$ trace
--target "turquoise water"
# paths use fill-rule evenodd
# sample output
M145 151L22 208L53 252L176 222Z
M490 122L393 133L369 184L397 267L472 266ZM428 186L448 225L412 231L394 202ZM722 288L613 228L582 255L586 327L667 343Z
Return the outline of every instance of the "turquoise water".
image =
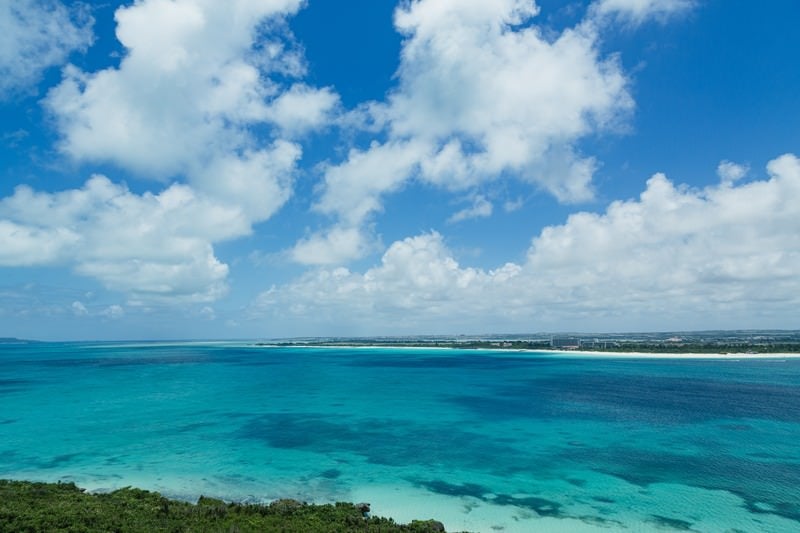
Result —
M263 501L287 496L315 502L342 500L371 502L374 513L402 520L436 517L451 530L494 531L800 531L800 359L706 360L583 358L531 353L408 349L274 348L232 344L58 344L0 345L0 478L71 481L96 491L132 485L191 500L202 494L236 500Z

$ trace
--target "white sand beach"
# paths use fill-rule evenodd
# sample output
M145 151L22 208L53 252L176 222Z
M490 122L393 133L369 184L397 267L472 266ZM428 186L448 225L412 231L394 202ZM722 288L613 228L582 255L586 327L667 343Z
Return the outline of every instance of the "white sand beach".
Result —
M800 353L665 353L643 352L584 351L583 350L529 350L533 353L540 353L556 355L619 358L648 358L671 359L718 359L729 360L752 359L775 359L800 358Z

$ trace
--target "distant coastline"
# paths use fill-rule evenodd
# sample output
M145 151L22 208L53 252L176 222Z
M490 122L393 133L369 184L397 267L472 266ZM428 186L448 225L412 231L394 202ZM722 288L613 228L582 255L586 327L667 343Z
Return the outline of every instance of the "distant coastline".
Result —
M480 351L492 351L508 353L534 353L558 356L583 357L630 358L687 359L726 359L730 360L743 359L765 359L800 358L800 352L695 352L641 352L606 350L600 351L575 350L535 349L496 347L491 348L456 346L445 346L437 345L433 346L419 345L356 344L270 343L256 343L254 346L284 348L288 347L299 348L335 348L366 349L370 348L381 349L406 349L455 350L460 349Z
M729 331L593 334L583 333L488 335L364 337L316 337L250 340L235 340L85 341L91 343L107 342L113 345L120 344L150 346L157 344L169 345L176 344L240 344L265 347L313 347L348 348L439 349L484 350L578 356L688 358L765 358L800 357L800 330L735 330ZM0 345L21 345L40 344L42 341L10 337L0 337Z
M444 349L467 349L518 352L530 352L576 356L687 358L765 358L800 357L800 331L730 331L716 332L620 334L592 335L588 334L491 336L457 337L417 337L327 338L286 339L254 343L257 346L294 347L375 348Z
M0 345L7 344L29 344L38 343L39 341L25 339L21 339L13 337L0 337Z
M543 352L555 355L580 356L618 358L651 358L674 359L724 359L733 360L746 358L747 359L770 359L793 358L800 358L800 352L761 352L757 353L753 352L735 352L719 353L705 352L701 353L681 352L672 353L666 352L639 352L617 351L610 350L604 351L558 350L535 350L538 352Z

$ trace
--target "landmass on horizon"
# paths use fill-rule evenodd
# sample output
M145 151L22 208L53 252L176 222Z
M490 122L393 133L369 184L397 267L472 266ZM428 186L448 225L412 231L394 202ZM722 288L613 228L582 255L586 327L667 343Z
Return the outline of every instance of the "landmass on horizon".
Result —
M514 334L405 335L399 336L325 337L301 337L252 340L255 346L309 346L400 347L523 350L659 354L791 354L800 353L800 330L754 330L736 330L597 333L573 332ZM249 339L169 339L168 342L241 342ZM0 344L22 344L37 343L42 341L9 337L0 337ZM163 342L155 338L136 342ZM108 342L101 340L88 340L85 342Z
M39 342L39 341L30 340L26 339L21 339L13 337L0 337L0 344L26 344L30 343Z
M264 342L259 344L303 346L376 346L399 347L433 347L473 349L544 350L584 351L618 353L654 353L713 354L726 353L739 354L800 353L800 330L734 330L726 331L619 333L573 333L503 334L436 336L341 337L284 339L268 343Z

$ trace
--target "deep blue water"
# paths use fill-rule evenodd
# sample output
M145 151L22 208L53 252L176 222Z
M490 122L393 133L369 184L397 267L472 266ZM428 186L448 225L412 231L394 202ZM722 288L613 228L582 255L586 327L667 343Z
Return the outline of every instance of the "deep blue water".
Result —
M399 519L437 517L453 530L494 531L670 531L800 531L800 359L728 360L628 359L558 356L534 353L412 349L272 348L233 344L54 344L0 345L0 478L74 481L95 491L133 485L192 500L201 494L254 502L289 496L309 501L370 500L374 512Z

